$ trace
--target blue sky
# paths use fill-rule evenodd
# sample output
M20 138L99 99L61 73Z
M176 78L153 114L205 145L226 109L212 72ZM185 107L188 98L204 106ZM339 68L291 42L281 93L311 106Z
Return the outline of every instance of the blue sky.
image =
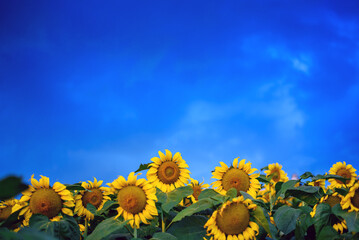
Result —
M49 176L52 182L70 183L91 180L94 176L110 183L119 175L126 175L165 149L181 153L188 164L193 178L210 182L211 172L222 161L229 163L236 157L246 158L257 169L278 161L289 174L306 172L325 173L336 161L346 161L359 169L359 18L357 1L236 1L221 2L207 1L61 1L1 1L0 7L0 143L1 177L11 174L21 175L27 181L32 174Z

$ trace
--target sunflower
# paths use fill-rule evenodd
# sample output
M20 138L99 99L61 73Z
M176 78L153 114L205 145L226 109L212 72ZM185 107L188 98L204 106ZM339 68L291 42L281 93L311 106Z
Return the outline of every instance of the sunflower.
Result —
M14 211L13 212L13 207L17 204L18 200L13 198L11 199L10 199L3 201L0 202L0 222L5 221Z
M197 180L190 178L191 181L189 185L192 187L193 193L193 194L181 201L180 204L182 206L188 206L198 201L198 198L203 189L209 188L209 184L204 184L204 179L200 184Z
M339 203L340 203L343 198L344 197L336 192L332 193L334 194L327 195L322 197L319 201L319 203L314 206L312 212L309 214L314 218L318 204L322 203L326 203L332 207ZM337 232L342 233L347 227L345 220L342 220L337 217L333 215L332 214L333 218L331 218L331 224L332 226Z
M88 210L87 209L87 204L89 203L96 207L97 211L98 210L102 209L103 206L106 201L111 199L108 195L108 188L106 187L101 187L103 181L98 181L95 177L93 182L89 181L87 182L89 183L83 182L82 182L81 186L86 189L79 192L75 197L75 213L76 213L80 216L84 216L87 218L86 219L90 220L94 219L94 215Z
M355 172L356 172L356 168L355 170L351 164L348 164L347 166L346 162L337 162L337 163L333 165L329 171L329 175L330 174L341 176L349 179L345 181L345 183L339 180L335 179L331 179L327 180L330 182L329 188L333 188L350 187L354 184L355 181L357 176Z
M213 212L212 216L209 219L204 226L207 230L207 236L213 235L214 240L227 240L237 239L244 240L255 239L255 236L258 235L259 230L259 226L255 222L251 221L252 215L256 207L256 205L249 199L244 200L243 196L238 197L231 200L233 201L228 201L219 209Z
M242 191L246 192L255 198L257 192L260 188L260 183L256 178L260 175L259 173L251 174L258 170L251 167L251 162L245 163L245 159L243 159L238 163L238 157L233 160L232 166L228 167L224 162L220 162L221 167L215 167L215 171L211 173L213 174L212 178L219 179L213 183L213 187L221 194L225 195L227 191L231 188L235 188L237 191L237 196L239 196L241 190Z
M123 216L124 220L130 220L129 222L132 228L139 228L140 222L147 224L149 224L148 220L154 219L152 217L158 215L157 209L154 203L157 201L156 192L156 188L150 183L144 179L137 179L137 175L133 172L131 172L128 177L127 182L124 177L120 176L115 180L111 183L107 184L111 187L111 192L116 194L119 205L117 209L118 213L116 217Z
M52 187L50 185L49 178L42 175L39 181L35 180L33 174L31 177L31 184L28 189L22 193L23 195L19 201L18 207L13 211L22 208L18 216L24 215L24 223L27 224L30 218L33 214L41 214L47 216L50 220L55 219L61 212L68 215L73 216L73 212L69 208L75 206L73 197L70 191L68 191L64 185L56 181Z
M341 204L342 208L345 209L349 208L348 211L349 212L354 212L352 211L359 212L359 182L356 182L350 189L348 194L342 199Z
M317 186L321 187L324 191L324 192L326 191L325 184L325 179L321 179L311 182L308 183L309 186Z
M271 181L271 182L275 184L278 182L285 182L289 180L287 174L282 169L282 165L278 164L279 163L275 163L273 164L269 164L268 166L268 170L265 170L264 173L266 173L266 176L272 176Z
M149 164L150 168L147 173L147 178L150 183L164 192L169 192L188 183L188 179L190 178L190 172L186 163L182 158L180 153L178 151L173 157L171 152L166 149L166 155L159 151L160 158L154 157L151 159L152 163Z

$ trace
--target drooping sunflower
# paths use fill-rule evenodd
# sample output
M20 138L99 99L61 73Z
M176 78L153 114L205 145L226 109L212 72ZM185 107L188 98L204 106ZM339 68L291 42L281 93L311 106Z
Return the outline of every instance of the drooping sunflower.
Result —
M93 182L89 181L87 182L89 183L83 182L82 182L81 186L87 190L83 190L79 191L75 197L75 208L74 212L78 214L80 216L84 216L87 218L86 219L90 220L94 219L94 215L88 210L87 209L87 204L89 203L96 207L97 211L98 210L102 209L103 206L106 201L110 200L110 197L108 196L109 192L107 187L101 187L103 181L98 181L95 177Z
M213 235L214 240L227 240L237 239L244 240L255 239L255 237L258 233L259 227L256 223L251 220L256 206L253 202L249 199L244 200L243 195L238 197L231 200L233 201L228 201L219 209L213 212L212 216L209 219L204 226L207 230L207 235L209 236Z
M133 228L139 228L140 223L142 222L146 224L150 224L147 220L153 219L153 217L158 215L157 209L155 203L157 200L156 193L156 189L154 186L144 179L137 179L137 175L133 172L131 172L128 177L127 182L124 177L120 176L115 180L111 183L107 184L111 187L111 192L117 195L117 199L119 206L117 209L118 213L116 217L123 216L124 220L130 220L129 223Z
M19 200L13 198L11 199L10 199L3 201L0 202L0 222L1 222L7 219L13 212L13 208L17 203Z
M22 208L18 216L24 215L24 223L28 223L29 220L32 214L41 214L47 216L50 220L57 219L57 217L61 212L68 215L73 216L73 212L70 208L75 206L74 201L73 195L70 191L66 189L66 186L56 181L53 186L50 186L50 182L48 177L42 176L38 182L35 178L33 174L31 177L31 184L27 190L21 193L24 194L19 201L19 208Z
M314 218L318 204L322 203L326 203L332 207L340 203L343 198L344 197L336 192L332 193L333 194L323 196L319 201L319 203L314 206L312 212L309 214ZM337 217L333 215L331 215L331 224L332 226L337 232L342 233L347 227L346 223L344 219L340 219Z
M150 160L153 161L149 166L151 166L147 173L147 178L150 183L164 192L169 192L188 183L188 179L190 178L190 172L186 163L182 158L180 153L178 151L173 157L171 152L166 149L166 155L160 151L158 152L160 157L154 157Z
M287 174L282 169L282 165L278 164L279 163L275 163L273 164L269 164L268 166L268 170L266 170L265 169L264 174L265 172L267 177L271 175L272 176L271 181L271 182L275 184L278 182L285 182L289 180Z
M238 157L233 160L232 166L228 167L224 162L220 162L221 167L215 167L215 171L211 173L213 174L212 178L219 179L213 183L213 187L221 194L225 195L227 191L231 188L235 188L237 191L237 196L239 196L241 190L242 191L246 192L255 198L257 193L261 186L257 178L260 174L259 173L253 174L257 169L251 167L251 163L249 162L245 163L245 159L243 159L238 163Z
M345 181L345 183L339 180L335 179L331 179L327 180L330 182L329 188L333 188L350 187L354 184L357 176L355 172L356 172L356 168L355 170L351 164L348 164L347 166L346 162L338 162L333 165L329 171L329 174L337 175L350 179Z
M347 195L342 199L341 204L342 208L344 209L348 209L348 212L354 212L352 211L359 212L359 182L356 182L350 189Z

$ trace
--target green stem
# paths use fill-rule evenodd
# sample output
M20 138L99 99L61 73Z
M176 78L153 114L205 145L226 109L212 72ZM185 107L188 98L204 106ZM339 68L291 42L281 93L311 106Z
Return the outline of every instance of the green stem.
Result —
M134 238L137 238L137 229L135 225L134 228Z
M88 220L89 219L85 218L85 226L84 237L86 238L87 237L88 227Z
M165 228L166 230L165 225L163 214L163 211L161 211L161 221L162 225L161 223L162 227L162 232L165 232Z

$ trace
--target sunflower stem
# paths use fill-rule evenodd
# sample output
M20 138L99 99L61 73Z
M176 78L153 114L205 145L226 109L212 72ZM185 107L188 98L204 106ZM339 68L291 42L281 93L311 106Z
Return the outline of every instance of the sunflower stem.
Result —
M85 218L85 226L84 237L86 238L87 237L88 227L88 220L89 219Z
M137 238L137 229L135 225L134 228L134 238Z
M162 232L165 232L166 228L165 227L165 223L163 215L163 211L161 211L161 221L162 225L161 223L162 227Z

